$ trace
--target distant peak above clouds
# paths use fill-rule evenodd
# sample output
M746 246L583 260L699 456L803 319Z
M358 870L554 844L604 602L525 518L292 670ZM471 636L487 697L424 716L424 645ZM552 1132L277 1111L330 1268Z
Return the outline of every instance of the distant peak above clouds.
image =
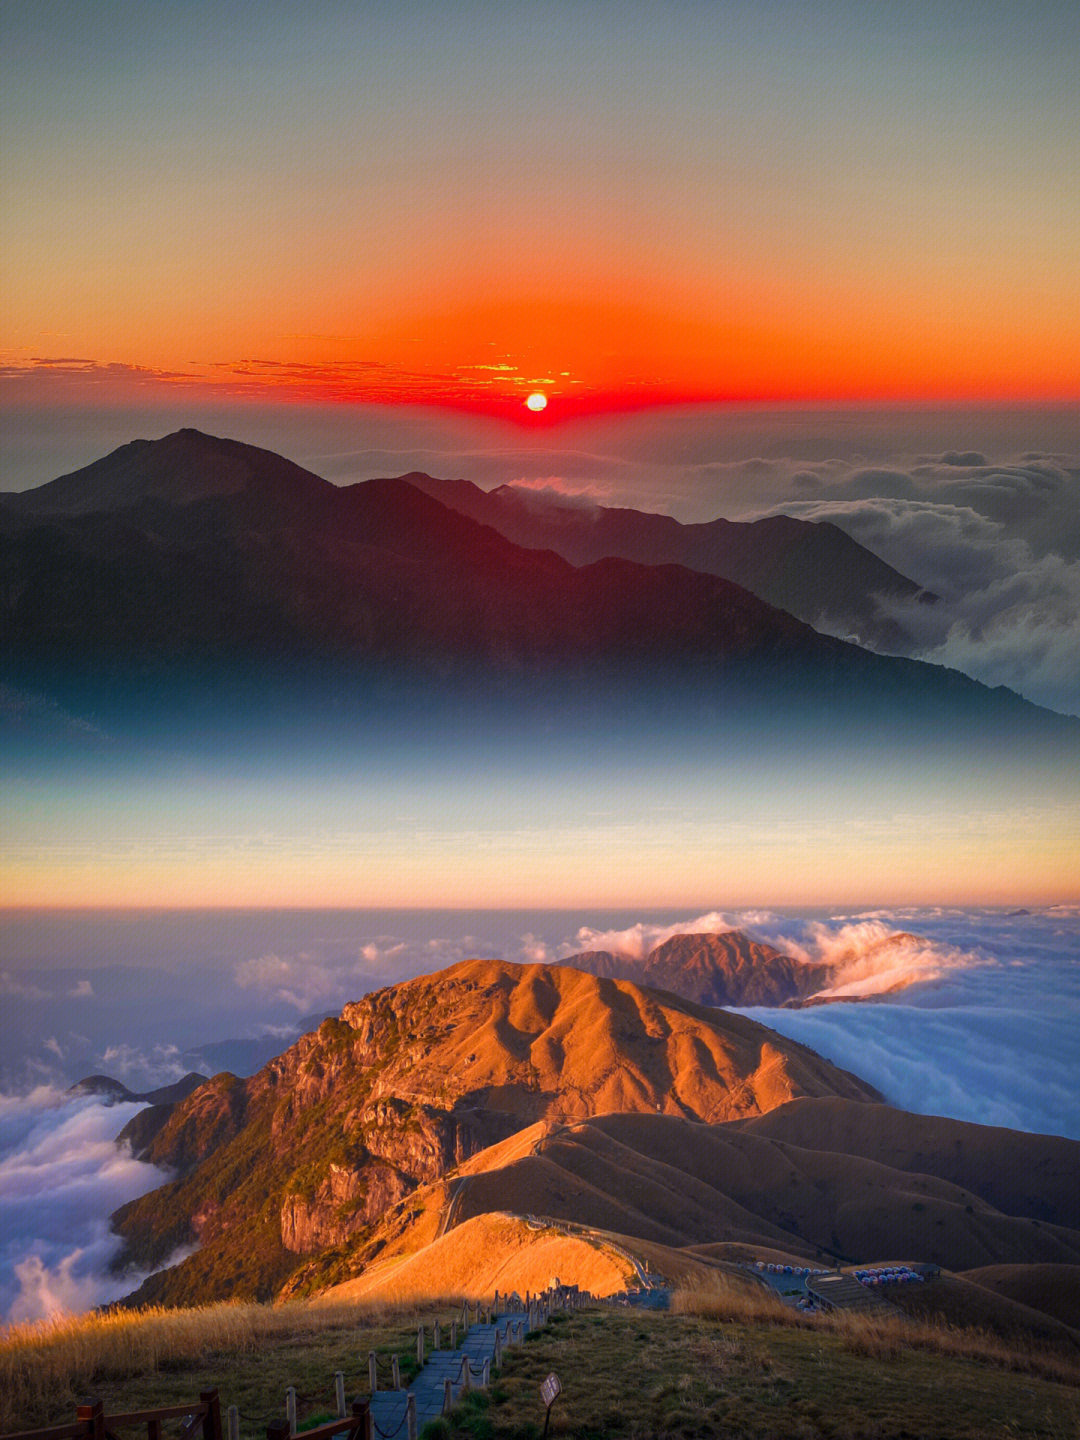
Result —
M254 485L309 494L330 488L328 482L272 452L231 439L208 435L194 428L182 428L158 440L135 439L92 464L39 487L4 497L7 503L23 513L75 516L120 510L151 500L176 505L234 496Z

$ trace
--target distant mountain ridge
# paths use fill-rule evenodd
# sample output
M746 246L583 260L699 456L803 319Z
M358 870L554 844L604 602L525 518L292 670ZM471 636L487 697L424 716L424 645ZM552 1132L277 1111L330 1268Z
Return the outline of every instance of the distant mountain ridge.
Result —
M736 929L725 932L675 935L653 948L644 959L600 950L568 955L561 963L606 977L625 979L678 994L699 1004L713 1006L760 1006L779 1007L811 996L831 983L834 971L828 964L799 961Z
M96 1074L86 1077L70 1086L66 1093L74 1098L93 1095L100 1097L108 1104L123 1103L147 1103L151 1105L170 1105L186 1098L210 1077L197 1072L189 1072L177 1081L143 1092L133 1092L122 1082L103 1074Z
M193 428L184 428L156 441L136 439L87 466L32 489L4 494L3 500L15 513L75 517L119 511L156 501L171 506L181 506L254 492L263 500L299 495L311 499L330 484L273 452L226 438L211 437Z
M743 522L721 519L689 525L658 513L580 503L507 485L486 491L466 480L444 480L413 472L405 478L446 505L492 527L519 546L551 549L577 566L617 557L648 565L675 564L728 579L810 624L844 625L862 641L885 645L902 639L896 623L880 612L875 596L932 603L937 599L833 524L778 516Z

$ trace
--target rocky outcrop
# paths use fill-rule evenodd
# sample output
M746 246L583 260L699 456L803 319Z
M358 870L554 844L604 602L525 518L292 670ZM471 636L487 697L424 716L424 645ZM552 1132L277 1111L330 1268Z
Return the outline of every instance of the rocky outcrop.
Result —
M303 1256L339 1245L380 1217L414 1188L416 1181L385 1162L374 1157L353 1169L331 1163L329 1172L312 1197L291 1193L284 1197L280 1216L282 1245L290 1252Z

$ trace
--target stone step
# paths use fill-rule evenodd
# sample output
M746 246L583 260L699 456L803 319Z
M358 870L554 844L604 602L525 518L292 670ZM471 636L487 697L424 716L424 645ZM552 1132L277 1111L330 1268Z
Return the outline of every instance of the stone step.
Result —
M462 1363L465 1356L469 1359L473 1389L479 1385L484 1359L494 1363L496 1333L500 1333L503 1350L509 1348L511 1333L517 1333L519 1322L524 1321L523 1335L529 1332L528 1317L516 1312L499 1315L492 1324L473 1324L461 1337L462 1343L455 1350L443 1349L428 1352L424 1366L406 1390L379 1390L369 1398L374 1440L404 1440L407 1435L407 1397L411 1392L415 1401L417 1430L442 1414L446 1380L450 1379L452 1398L456 1401L463 1394Z

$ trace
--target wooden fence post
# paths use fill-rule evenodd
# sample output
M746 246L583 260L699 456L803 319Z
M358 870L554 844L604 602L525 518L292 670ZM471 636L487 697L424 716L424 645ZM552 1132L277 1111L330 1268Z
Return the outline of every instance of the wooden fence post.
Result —
M203 1418L202 1427L203 1440L223 1440L219 1392L214 1388L200 1393L200 1401L206 1408Z
M452 1384L450 1378L444 1378L444 1387L443 1406L442 1411L443 1415L449 1413L453 1406L453 1401Z
M496 1369L500 1369L502 1361L502 1350L501 1331L500 1327L496 1326L494 1344L494 1364Z
M406 1440L417 1440L417 1423L415 1395L410 1391L407 1396L406 1409Z
M361 1419L362 1423L360 1427L358 1440L373 1440L373 1418L371 1414L369 1400L365 1397L355 1397L352 1403L352 1417Z
M368 1357L368 1366L369 1388L371 1394L377 1393L377 1364L375 1350L370 1350Z
M441 1328L439 1320L437 1318L434 1323L433 1338L433 1350L438 1351L441 1347Z
M335 1397L337 1414L338 1418L345 1419L348 1413L346 1406L344 1376L343 1372L339 1371L335 1373Z
M104 1405L100 1399L84 1401L78 1405L76 1419L86 1427L85 1432L86 1440L105 1440L104 1411Z
M286 1414L289 1426L289 1431L291 1435L295 1435L297 1430L297 1420L296 1391L295 1387L289 1386L286 1391Z
M396 1391L401 1389L399 1361L398 1355L394 1354L391 1361L392 1377L392 1389Z
M468 1355L464 1355L462 1361L461 1377L462 1381L462 1389L463 1393L467 1393L471 1388L471 1369Z
M493 1304L493 1309L496 1315L498 1314L499 1304L499 1293L497 1289L495 1290Z
M239 1424L239 1411L237 1405L229 1405L227 1412L227 1422L228 1440L239 1440L240 1433Z
M490 1357L485 1357L482 1362L480 1384L482 1388L487 1389L490 1385L490 1381L491 1361Z

